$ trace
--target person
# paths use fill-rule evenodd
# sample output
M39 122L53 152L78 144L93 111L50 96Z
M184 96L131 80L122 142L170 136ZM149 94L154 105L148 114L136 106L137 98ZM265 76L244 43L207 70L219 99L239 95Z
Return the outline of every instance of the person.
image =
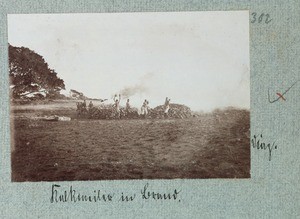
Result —
M167 96L165 101L164 108L164 116L167 117L168 117L168 113L170 108L170 102L171 98L170 100Z
M131 106L130 107L129 99L127 99L126 106L126 115L128 116L129 115Z
M149 101L147 99L146 106L146 110L147 116L149 113L150 109L149 105Z
M93 106L93 102L91 100L88 106L90 110Z
M82 110L81 108L82 113L87 113L88 112L87 109L86 101L84 98L84 102L82 104Z
M117 95L117 93L114 97L115 104L114 104L116 111L117 117L120 118L120 102L121 96L119 93L119 99Z
M148 113L148 106L149 102L145 99L141 108L141 116L142 114L145 119Z

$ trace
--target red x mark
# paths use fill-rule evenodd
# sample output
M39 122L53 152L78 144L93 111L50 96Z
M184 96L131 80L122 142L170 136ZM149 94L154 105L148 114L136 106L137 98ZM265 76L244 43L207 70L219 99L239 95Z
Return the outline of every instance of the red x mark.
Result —
M283 96L283 95L279 93L275 93L280 97L278 98L282 98L285 102L286 100Z
M276 93L279 97L276 99L271 101L270 99L269 88L268 91L268 97L269 103L273 103L279 100L279 99L283 99L285 101L287 100L282 96L285 95L298 81L299 83L300 79L295 82L286 90L281 94L282 93Z

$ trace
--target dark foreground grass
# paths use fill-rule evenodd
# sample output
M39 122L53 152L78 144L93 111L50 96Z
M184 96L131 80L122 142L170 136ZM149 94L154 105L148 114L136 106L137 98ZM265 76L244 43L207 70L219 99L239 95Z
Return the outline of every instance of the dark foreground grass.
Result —
M125 179L163 179L186 178L250 178L250 141L249 136L250 116L248 111L231 109L226 111L219 111L214 113L201 115L192 119L130 120L83 120L77 119L67 122L53 122L34 120L27 117L19 117L23 112L16 113L12 128L12 136L14 147L12 154L12 181L53 181L76 180L102 180Z

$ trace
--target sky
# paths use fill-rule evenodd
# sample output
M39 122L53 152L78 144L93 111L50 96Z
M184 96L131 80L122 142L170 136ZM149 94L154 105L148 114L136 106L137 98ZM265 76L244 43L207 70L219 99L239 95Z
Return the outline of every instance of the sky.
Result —
M60 93L68 94L70 89L74 89L91 98L108 98L110 103L114 94L122 93L121 105L125 105L127 97L133 106L140 107L145 99L149 100L149 106L153 107L163 104L166 97L170 98L172 103L184 104L196 111L208 111L229 106L250 109L250 74L249 51L249 11L212 11L210 12L171 12L72 14L8 14L8 41L11 45L28 47L44 57L50 68L55 70L65 82L66 90Z

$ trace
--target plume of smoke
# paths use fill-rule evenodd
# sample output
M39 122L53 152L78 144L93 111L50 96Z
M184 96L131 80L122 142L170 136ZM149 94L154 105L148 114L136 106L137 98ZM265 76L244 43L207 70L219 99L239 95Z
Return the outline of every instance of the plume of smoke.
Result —
M124 98L128 98L136 94L139 94L147 92L147 88L142 84L138 85L130 86L126 87L120 91L121 96Z
M140 78L140 83L132 86L127 86L120 91L119 93L121 94L122 98L128 98L136 94L142 94L147 92L148 90L147 86L146 85L149 80L155 75L152 73L148 73L144 75Z

